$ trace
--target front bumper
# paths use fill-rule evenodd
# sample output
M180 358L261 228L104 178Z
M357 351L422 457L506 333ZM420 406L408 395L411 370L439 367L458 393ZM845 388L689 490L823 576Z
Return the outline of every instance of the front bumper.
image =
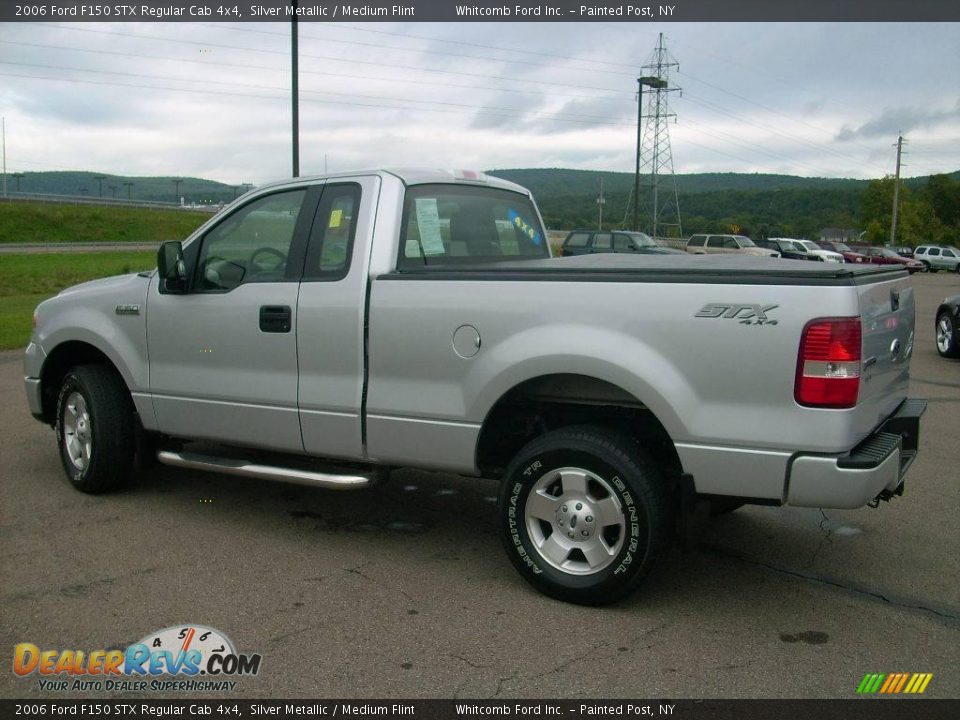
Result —
M874 501L902 494L905 475L918 453L920 418L928 405L923 399L906 399L896 411L869 436L847 454L839 456L800 454L793 457L788 468L787 504L808 507L837 508L857 508Z
M24 359L24 382L28 406L31 413L37 420L44 421L42 401L42 392L40 375L45 355L39 345L34 342L30 342L27 347Z

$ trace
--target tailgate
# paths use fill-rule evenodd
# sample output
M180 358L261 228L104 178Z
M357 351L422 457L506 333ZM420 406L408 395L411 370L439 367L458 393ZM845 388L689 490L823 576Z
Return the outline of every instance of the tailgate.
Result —
M872 427L888 417L907 396L910 360L913 351L915 316L915 300L913 288L906 273L898 274L891 278L857 284L862 322L862 372L858 405L858 425L863 423Z

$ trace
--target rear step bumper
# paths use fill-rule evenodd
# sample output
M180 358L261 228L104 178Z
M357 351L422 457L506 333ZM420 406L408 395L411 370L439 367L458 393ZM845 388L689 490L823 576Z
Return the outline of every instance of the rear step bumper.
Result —
M920 418L926 409L927 401L920 399L906 399L891 416L849 453L839 456L827 456L799 454L792 459L788 471L788 485L787 504L808 507L839 508L855 508L902 494L905 475L918 454Z
M309 470L260 464L254 463L247 460L221 457L196 453L165 451L161 450L157 455L158 461L164 464L179 467L217 472L245 477L307 485L335 489L357 489L374 484L375 473L366 474L360 473L341 474L325 473Z

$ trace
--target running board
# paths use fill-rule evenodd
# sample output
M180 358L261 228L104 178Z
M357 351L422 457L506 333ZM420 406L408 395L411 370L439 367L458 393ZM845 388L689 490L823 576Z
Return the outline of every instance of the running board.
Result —
M161 450L157 455L158 462L171 466L216 472L251 478L293 483L317 487L346 490L363 488L373 484L374 475L354 474L331 474L305 470L257 464L244 460L211 456L194 453L165 451Z

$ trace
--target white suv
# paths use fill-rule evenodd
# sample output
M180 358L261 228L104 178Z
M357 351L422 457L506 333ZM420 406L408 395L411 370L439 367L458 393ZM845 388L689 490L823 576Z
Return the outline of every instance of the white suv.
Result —
M960 249L953 247L946 247L931 245L924 245L916 248L914 255L914 259L922 262L928 271L933 272L942 269L955 272L960 273Z

